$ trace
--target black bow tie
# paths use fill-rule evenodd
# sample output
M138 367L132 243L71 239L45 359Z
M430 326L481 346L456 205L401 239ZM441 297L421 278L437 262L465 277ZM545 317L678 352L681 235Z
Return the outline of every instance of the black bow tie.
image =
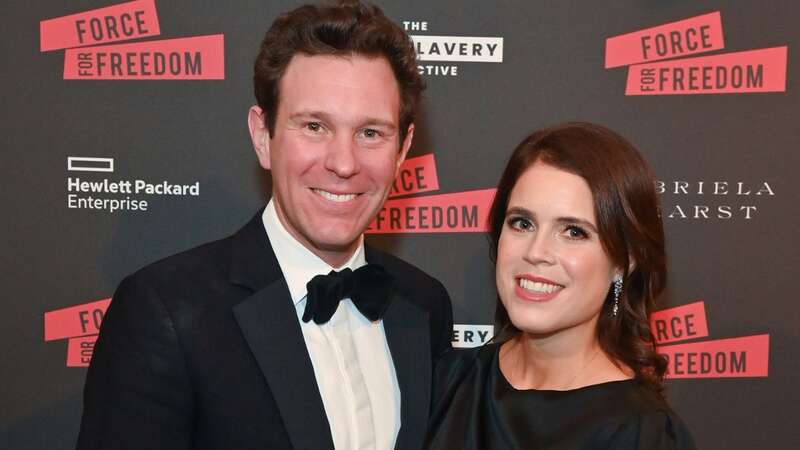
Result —
M332 271L327 275L317 275L307 283L307 302L302 318L303 322L308 322L313 319L316 324L323 324L328 322L335 312L341 300L345 298L350 298L359 311L372 322L381 319L389 305L390 295L394 287L394 278L380 266L373 264L368 264L354 271L348 268L338 272Z

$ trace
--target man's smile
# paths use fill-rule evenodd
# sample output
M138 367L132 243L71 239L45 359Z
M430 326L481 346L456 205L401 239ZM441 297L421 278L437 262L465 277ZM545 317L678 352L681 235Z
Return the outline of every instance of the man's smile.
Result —
M357 193L334 193L324 190L317 188L312 188L312 191L326 199L335 202L347 202L353 200L361 194Z

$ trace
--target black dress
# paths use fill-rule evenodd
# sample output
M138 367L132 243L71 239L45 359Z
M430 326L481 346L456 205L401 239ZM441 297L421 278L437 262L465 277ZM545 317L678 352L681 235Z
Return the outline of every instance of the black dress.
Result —
M427 445L428 450L607 449L696 449L691 436L683 423L658 396L635 380L614 381L567 391L539 390L515 390L500 372L498 359L500 344L490 344L478 348L453 351L438 362L435 370L433 407Z

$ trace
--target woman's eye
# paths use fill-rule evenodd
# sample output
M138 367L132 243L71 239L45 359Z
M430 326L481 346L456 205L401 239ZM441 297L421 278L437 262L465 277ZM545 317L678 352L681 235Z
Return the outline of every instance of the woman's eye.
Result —
M585 239L589 237L588 233L582 228L574 225L569 225L571 226L566 227L565 232L568 238L573 239Z
M533 229L533 224L529 219L522 217L511 217L508 221L508 225L512 228L516 230L525 231Z

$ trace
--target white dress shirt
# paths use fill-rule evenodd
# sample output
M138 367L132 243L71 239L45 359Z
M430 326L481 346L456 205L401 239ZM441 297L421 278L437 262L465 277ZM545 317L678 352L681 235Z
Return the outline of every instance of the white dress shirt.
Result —
M306 285L314 276L348 268L354 270L366 264L364 253L363 236L357 250L342 267L333 268L297 241L285 228L278 217L273 201L270 200L262 215L263 223L290 292L312 364L336 450L393 449L400 426L400 392L382 321L372 322L361 314L349 299L342 300L333 318L325 324L318 325L312 321L306 322L301 321L306 303ZM358 407L369 401L373 430L360 430L359 423L365 424L364 409ZM374 446L364 446L364 440L371 441L374 433Z

